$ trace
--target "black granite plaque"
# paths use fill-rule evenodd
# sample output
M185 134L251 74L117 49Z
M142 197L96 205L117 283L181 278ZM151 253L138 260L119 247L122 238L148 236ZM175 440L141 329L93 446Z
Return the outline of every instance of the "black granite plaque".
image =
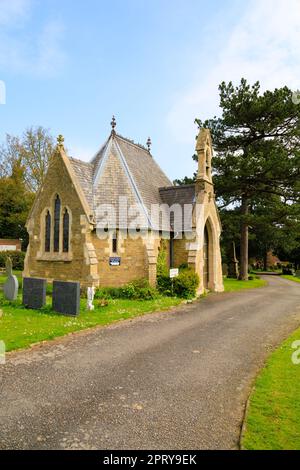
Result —
M45 306L46 302L46 286L47 282L45 279L29 278L23 278L23 304L26 308L35 309L40 309Z
M75 316L79 314L80 306L80 282L53 281L52 307L54 311L62 314Z

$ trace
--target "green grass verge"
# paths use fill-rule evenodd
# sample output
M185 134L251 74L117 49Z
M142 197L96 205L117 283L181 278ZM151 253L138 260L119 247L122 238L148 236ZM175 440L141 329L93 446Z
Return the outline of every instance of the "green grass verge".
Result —
M298 277L297 277L290 275L281 275L281 277L282 277L289 280L300 283L300 278Z
M81 300L81 306L80 315L74 318L58 315L51 310L51 298L47 296L47 304L45 308L39 311L26 309L22 306L21 299L21 288L18 299L15 303L4 300L3 293L0 292L0 308L3 313L0 319L0 339L5 342L7 351L28 347L33 344L44 340L48 340L65 335L69 333L100 325L104 326L114 322L138 316L148 313L161 310L166 310L181 303L181 300L177 298L163 297L153 300L145 301L125 300L121 299L109 301L108 306L101 308L95 300L96 309L92 312L86 311L86 300ZM265 281L259 279L248 281L239 281L232 279L225 279L225 291L234 291L242 289L260 287L265 285ZM5 282L6 276L0 276L0 286ZM15 273L19 279L21 284L21 273Z
M267 281L260 279L255 279L247 281L242 281L234 279L230 279L226 278L224 280L224 286L225 292L231 292L246 289L258 288L263 287L267 285Z
M250 398L249 406L246 421L245 433L242 439L242 448L249 450L300 450L300 365L293 364L291 355L297 351L291 347L294 341L300 340L300 328L295 333L286 340L270 357L265 367L260 374L256 381L255 386Z
M4 300L2 292L0 295L0 308L3 313L0 319L0 340L4 340L7 351L24 348L41 341L53 339L76 331L85 329L99 325L106 325L118 321L139 316L150 312L169 309L171 307L182 303L180 299L168 297L161 297L157 299L144 301L126 300L110 300L108 306L103 307L97 306L97 301L95 301L96 306L94 311L90 312L86 310L86 300L81 300L81 309L78 317L68 317L57 314L51 311L51 300L47 297L47 305L44 309L37 311L23 308L21 301L20 294L17 301L11 302Z
M13 271L13 274L18 278L19 284L19 288L23 287L22 286L22 271ZM5 282L7 278L7 277L5 273L0 273L0 286L2 286Z

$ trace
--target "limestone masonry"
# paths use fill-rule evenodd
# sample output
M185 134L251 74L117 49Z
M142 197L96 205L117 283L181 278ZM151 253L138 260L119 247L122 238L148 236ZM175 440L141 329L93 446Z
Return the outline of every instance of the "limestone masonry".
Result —
M61 135L43 185L38 193L27 222L29 244L26 255L24 277L44 278L48 280L79 281L82 287L95 286L119 286L138 278L147 278L152 286L156 283L158 251L166 247L168 267L178 267L183 264L187 265L200 275L199 294L205 290L222 291L223 287L220 246L219 240L221 231L220 222L215 202L211 168L213 152L210 132L206 129L201 130L197 139L198 169L195 185L174 186L157 164L150 152L150 141L147 142L148 149L115 133L115 122L113 119L111 135L90 163L66 156Z

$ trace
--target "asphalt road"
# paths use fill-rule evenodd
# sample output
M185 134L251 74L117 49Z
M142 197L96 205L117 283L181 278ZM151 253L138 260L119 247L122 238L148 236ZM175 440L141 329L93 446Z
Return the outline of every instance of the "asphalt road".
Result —
M235 293L211 295L199 302L165 313L150 314L135 320L123 322L113 326L74 335L24 351L8 354L6 365L0 366L0 448L7 449L228 449L237 449L246 402L255 376L269 352L294 329L300 325L300 285L283 279L269 275L269 287Z

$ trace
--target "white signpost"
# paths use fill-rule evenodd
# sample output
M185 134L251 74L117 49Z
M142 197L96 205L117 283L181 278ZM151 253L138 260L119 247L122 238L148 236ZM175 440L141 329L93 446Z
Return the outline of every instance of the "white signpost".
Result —
M179 273L179 269L177 268L171 268L169 272L169 276L172 282L171 281L172 287L172 297L174 294L174 278L178 277Z

